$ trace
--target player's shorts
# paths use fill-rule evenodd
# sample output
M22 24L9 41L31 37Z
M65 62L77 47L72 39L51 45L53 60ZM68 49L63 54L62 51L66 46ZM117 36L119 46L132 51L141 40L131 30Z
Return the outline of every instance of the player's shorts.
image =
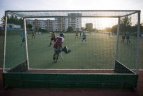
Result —
M60 54L62 52L62 48L55 48L54 50L56 54Z

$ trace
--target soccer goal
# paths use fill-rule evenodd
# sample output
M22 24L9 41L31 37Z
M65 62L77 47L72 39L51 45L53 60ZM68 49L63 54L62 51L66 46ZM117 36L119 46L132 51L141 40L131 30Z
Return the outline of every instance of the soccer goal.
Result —
M139 50L140 28L140 10L9 10L5 12L5 33L4 56L3 73L4 83L5 87L87 87L122 88L135 88L137 84L138 72L139 67L143 67L139 63Z

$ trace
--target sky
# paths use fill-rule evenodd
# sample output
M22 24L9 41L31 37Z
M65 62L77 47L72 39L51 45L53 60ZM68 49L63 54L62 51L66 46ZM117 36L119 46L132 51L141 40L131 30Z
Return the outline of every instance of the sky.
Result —
M143 0L0 0L0 19L3 15L4 17L4 11L7 10L139 10L143 11ZM141 14L141 17L143 17L143 14ZM143 21L141 18L141 22L143 23Z

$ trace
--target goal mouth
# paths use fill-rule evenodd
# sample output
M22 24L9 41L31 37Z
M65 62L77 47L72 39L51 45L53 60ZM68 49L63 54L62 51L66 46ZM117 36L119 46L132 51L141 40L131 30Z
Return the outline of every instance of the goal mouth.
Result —
M137 72L139 66L137 65L139 60L138 57L139 57L138 44L140 32L140 10L8 10L5 11L6 21L5 34L4 59L4 63L3 70L6 72L18 72L31 71L35 72L40 70L51 73L55 72L64 73L64 72L73 73L90 73L94 72L100 73L102 69L103 73L110 72L114 72L114 71L118 72L122 71L122 73L130 73ZM58 62L53 63L53 48L47 46L47 42L51 43L50 42L50 35L53 31L58 37L60 33L64 33L65 37L65 46L68 46L69 50L64 50L66 54L65 55L63 51L59 56ZM17 19L19 25L13 24L11 18ZM114 22L106 22L112 20L116 22L109 27L104 27ZM22 23L23 27L18 26ZM116 61L120 61L119 65ZM116 70L117 67L120 70ZM106 72L103 71L106 70Z

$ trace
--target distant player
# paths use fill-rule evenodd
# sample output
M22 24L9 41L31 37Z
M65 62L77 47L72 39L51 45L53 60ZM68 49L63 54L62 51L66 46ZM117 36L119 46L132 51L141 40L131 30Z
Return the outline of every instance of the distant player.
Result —
M78 38L78 32L76 30L75 35L75 39Z
M32 32L32 39L35 39L35 34L36 36L35 32Z
M56 38L56 36L54 32L52 32L51 35L51 37L49 46L53 45L52 44L52 42L55 42Z
M82 31L80 31L80 38L82 35Z
M24 46L25 40L25 33L23 31L20 33L21 39L21 44L19 45Z
M126 35L125 32L122 36L122 42L124 43Z
M82 42L85 41L86 43L86 29L84 29L82 35Z

